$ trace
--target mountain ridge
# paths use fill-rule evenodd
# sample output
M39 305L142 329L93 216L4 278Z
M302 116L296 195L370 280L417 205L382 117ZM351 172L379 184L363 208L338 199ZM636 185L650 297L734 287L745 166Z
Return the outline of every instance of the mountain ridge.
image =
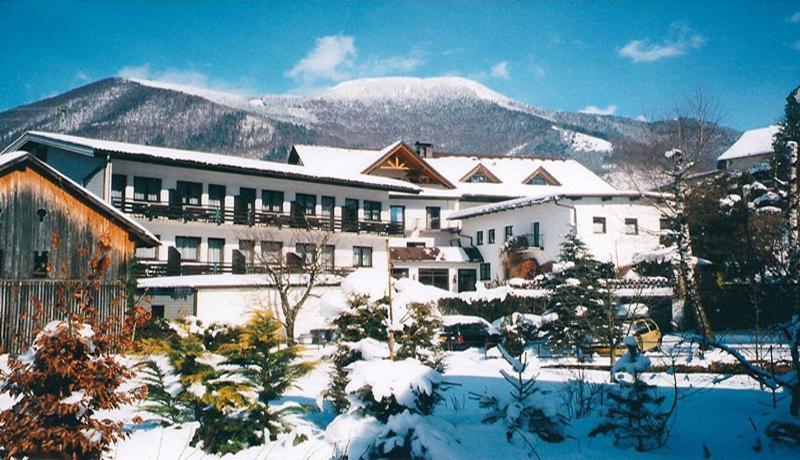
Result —
M229 93L164 82L114 77L95 82L52 97L0 113L0 142L6 145L30 128L120 141L217 152L255 158L282 160L293 143L319 144L341 147L381 148L397 140L433 142L435 150L473 154L561 157L576 158L597 172L604 173L622 158L615 154L614 147L639 140L651 129L651 123L614 116L566 112L543 109L509 98L475 81L459 77L384 77L347 81L310 95L271 94L256 96ZM706 160L707 165L738 136L738 132L724 127L724 134Z

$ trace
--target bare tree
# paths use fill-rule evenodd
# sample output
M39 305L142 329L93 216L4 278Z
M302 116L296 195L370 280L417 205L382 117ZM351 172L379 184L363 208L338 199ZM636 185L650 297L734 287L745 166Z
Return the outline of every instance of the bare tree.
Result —
M664 124L670 128L663 128L661 132L651 134L648 144L651 149L666 153L661 157L653 160L652 189L653 187L664 200L650 200L668 220L671 237L675 250L675 255L671 261L678 290L674 299L673 311L684 311L688 309L694 313L699 331L706 340L713 340L714 334L698 291L695 269L697 261L692 248L692 239L689 229L688 200L692 191L692 179L697 165L706 155L719 132L716 116L717 110L714 104L698 89L685 102L674 107L674 119ZM637 182L635 186L638 188L642 186Z
M335 240L334 232L327 230L298 230L290 232L265 229L252 229L241 238L254 242L260 242L260 252L251 254L247 263L251 265L251 271L265 275L270 285L276 292L277 301L275 306L280 312L279 318L285 329L288 343L293 344L295 339L295 330L297 318L308 299L316 296L314 290L326 277L334 273L333 247ZM293 248L284 248L288 236L288 244L293 244Z

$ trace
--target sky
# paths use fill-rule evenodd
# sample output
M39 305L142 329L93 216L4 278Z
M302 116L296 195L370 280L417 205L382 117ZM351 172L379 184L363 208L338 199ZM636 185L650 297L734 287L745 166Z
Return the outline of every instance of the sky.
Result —
M252 95L271 93L309 94L349 79L397 75L424 77L455 75L473 79L507 96L541 108L602 113L654 119L667 117L673 107L699 88L717 104L719 123L742 130L779 122L788 93L800 84L800 1L564 1L532 2L422 1L240 2L182 1L48 2L0 0L0 111L22 105L108 77L123 76L154 79Z

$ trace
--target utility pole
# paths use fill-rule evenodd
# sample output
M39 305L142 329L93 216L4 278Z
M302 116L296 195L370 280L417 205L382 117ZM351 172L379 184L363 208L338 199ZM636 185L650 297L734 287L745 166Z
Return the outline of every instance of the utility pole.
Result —
M388 287L387 291L388 309L389 325L387 337L387 342L389 350L389 358L393 361L395 357L394 350L394 335L393 328L394 324L393 319L392 292L392 265L390 252L389 239L385 238L385 243L387 262L387 271Z

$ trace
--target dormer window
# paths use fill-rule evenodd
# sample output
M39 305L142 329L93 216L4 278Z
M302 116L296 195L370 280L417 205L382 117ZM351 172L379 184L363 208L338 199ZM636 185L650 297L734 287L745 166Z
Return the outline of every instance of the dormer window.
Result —
M475 183L502 183L490 170L481 164L478 165L468 172L465 176L461 178L460 182Z
M542 167L540 167L524 180L523 183L529 185L538 185L553 186L557 186L561 185L553 176Z

